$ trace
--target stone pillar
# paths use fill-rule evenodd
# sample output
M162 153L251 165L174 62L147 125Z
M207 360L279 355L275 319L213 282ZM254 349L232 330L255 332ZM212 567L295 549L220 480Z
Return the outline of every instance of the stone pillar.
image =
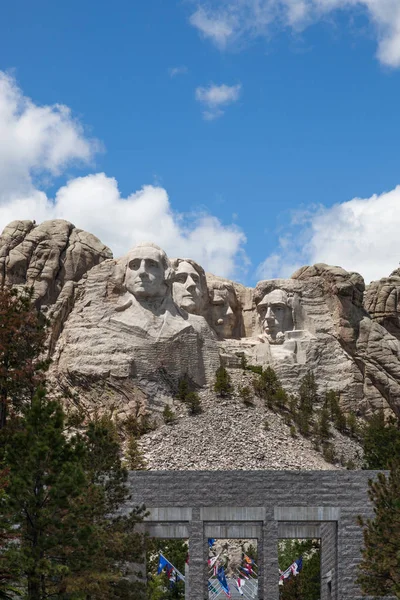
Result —
M279 576L278 553L278 522L273 520L267 520L263 526L263 557L260 556L260 562L262 562L263 584L263 593L261 589L258 596L264 600L279 600L278 580Z
M321 600L337 600L337 522L327 522L321 524L320 532L321 540Z
M200 520L200 509L193 508L192 513L192 520L190 523L189 548L189 555L188 584L189 588L188 593L188 600L208 600L208 595L205 564L207 560L207 541L204 537L204 525L202 520Z

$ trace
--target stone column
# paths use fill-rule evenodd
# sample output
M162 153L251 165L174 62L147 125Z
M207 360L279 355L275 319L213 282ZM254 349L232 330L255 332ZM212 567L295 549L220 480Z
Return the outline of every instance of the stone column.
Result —
M260 562L262 562L263 584L263 592L261 589L258 597L264 600L278 600L279 598L278 580L279 576L278 555L278 522L273 520L267 520L263 526L263 557L260 556Z
M337 587L336 583L337 573L337 522L327 522L321 524L320 532L321 540L321 600L337 600Z
M206 575L206 571L205 567L207 558L207 541L204 537L204 525L202 520L200 520L200 509L193 508L192 513L192 520L190 523L189 547L188 592L188 600L208 600L208 595Z

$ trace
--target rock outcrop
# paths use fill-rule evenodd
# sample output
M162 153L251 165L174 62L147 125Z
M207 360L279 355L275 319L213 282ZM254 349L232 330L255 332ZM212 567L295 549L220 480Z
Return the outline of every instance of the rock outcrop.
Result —
M287 391L297 392L301 378L310 370L314 371L321 395L330 388L340 393L342 408L364 416L379 407L400 414L400 333L399 306L400 272L396 271L390 277L371 284L366 291L361 275L323 264L302 267L291 278L260 281L254 289L205 272L195 261L185 258L169 259L159 247L151 243L140 244L119 260L112 259L111 252L95 237L61 219L36 225L33 221L17 221L10 224L0 237L0 285L32 285L36 301L48 314L52 322L50 349L53 360L51 375L62 393L77 394L80 403L89 408L113 407L117 412L137 414L146 410L160 411L173 397L182 378L187 377L195 388L210 387L220 362L231 368L239 368L244 356L250 364L274 367Z

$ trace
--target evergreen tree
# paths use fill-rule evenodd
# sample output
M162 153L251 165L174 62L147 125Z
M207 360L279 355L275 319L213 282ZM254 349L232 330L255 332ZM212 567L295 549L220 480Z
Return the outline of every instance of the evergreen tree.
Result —
M317 386L315 379L314 373L311 371L303 377L300 385L299 392L299 405L300 411L310 416L312 415L315 406L318 401Z
M157 576L157 570L160 551L168 561L185 576L185 563L188 556L188 545L185 540L175 539L149 539L147 542L147 563L149 578L148 588L149 588L148 600L177 600L185 598L185 591L184 582L179 581L177 584L171 584L165 572Z
M360 573L357 581L364 594L380 596L394 596L400 599L400 461L397 457L388 477L383 473L379 473L376 481L369 481L369 496L374 505L375 519L365 521L359 516L359 524L364 527L364 548L361 553L363 557L359 567Z
M303 562L303 567L298 576L292 576L284 582L283 586L279 586L280 592L280 600L319 600L320 596L320 546L318 541L314 540L286 540L280 541L278 549L279 569L284 570L287 568L296 560L302 556Z
M39 390L33 398L31 406L24 408L22 417L13 420L3 433L4 445L3 461L9 468L9 483L4 504L4 515L13 532L15 543L3 545L1 558L7 569L14 573L15 581L26 600L44 600L51 596L62 598L118 598L124 564L134 561L140 548L140 542L133 528L142 515L139 509L125 517L112 517L128 495L124 486L127 475L120 462L118 440L108 423L90 424L84 436L66 436L64 432L65 422L63 411L60 405L47 399L44 390ZM139 589L131 597L139 600L141 593ZM133 589L134 583L127 588Z
M4 287L0 291L0 429L5 427L8 413L10 409L19 410L25 403L30 401L37 387L43 380L43 374L48 366L48 361L43 358L47 321L36 309L33 303L33 289L27 289L21 292Z
M322 443L327 441L332 435L330 430L329 421L329 413L326 408L322 408L318 416L316 427L316 432L318 441Z
M223 397L229 396L232 392L232 388L230 376L228 372L225 367L221 366L216 370L216 378L214 386L214 390L218 396Z
M389 419L385 419L384 412L381 410L372 415L372 416L364 427L361 433L362 442L364 453L364 463L363 468L368 469L388 469L393 457L400 456L400 420L394 417L390 417Z

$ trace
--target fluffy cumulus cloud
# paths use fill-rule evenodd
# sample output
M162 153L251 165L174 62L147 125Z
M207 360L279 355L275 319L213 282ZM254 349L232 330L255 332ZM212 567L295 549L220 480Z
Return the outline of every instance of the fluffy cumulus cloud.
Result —
M153 240L160 244L170 256L190 257L198 261L207 269L221 275L233 276L237 270L237 264L245 264L246 258L243 248L245 237L242 231L235 225L224 225L216 217L202 213L180 214L173 211L166 191L161 187L147 186L125 198L121 197L116 180L101 173L91 174L70 180L57 191L54 198L49 198L43 189L44 182L50 182L72 164L89 164L100 146L96 141L88 139L82 127L73 117L70 110L62 105L38 106L24 96L12 77L0 72L0 229L14 219L34 219L38 222L48 219L59 218L69 220L78 227L92 232L111 248L116 256L122 255L138 241Z
M280 240L278 251L265 259L258 269L258 276L262 279L289 275L299 266L319 262L341 266L350 271L356 271L362 274L367 283L373 280L389 275L392 270L398 268L400 257L400 185L393 190L366 198L355 198L349 201L335 205L329 208L320 207L312 211L294 215L292 227Z
M377 54L378 58L383 64L394 67L400 67L400 0L209 0L205 2L196 3L196 9L190 17L191 24L199 30L203 36L211 40L222 49L241 38L269 35L273 27L288 27L298 30L302 30L310 24L335 12L341 10L345 11L358 10L364 11L370 20L375 30L378 44Z
M198 87L195 94L197 99L206 109L203 113L203 117L207 120L213 120L223 115L225 111L221 108L231 104L237 102L240 96L241 90L241 84L229 86L225 84L219 85L211 84L207 87Z

